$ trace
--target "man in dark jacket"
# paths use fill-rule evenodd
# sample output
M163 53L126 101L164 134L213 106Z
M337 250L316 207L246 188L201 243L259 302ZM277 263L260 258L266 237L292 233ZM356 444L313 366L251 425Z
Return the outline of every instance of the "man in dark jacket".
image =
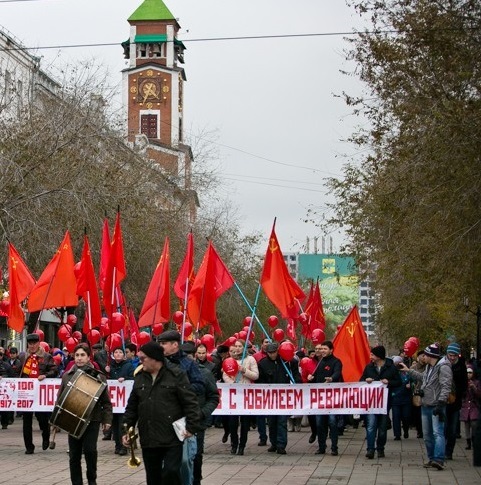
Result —
M39 334L28 334L26 338L27 344L27 352L20 355L20 361L22 365L21 378L33 378L41 381L47 378L53 378L58 377L58 369L52 356L48 353L40 346L40 339ZM23 436L26 449L25 454L33 454L35 447L33 443L33 416L34 412L29 412L23 411ZM42 449L46 451L49 447L50 435L50 426L49 424L50 412L41 412L37 411L35 414L42 432Z
M198 396L199 406L201 410L202 420L201 425L203 429L196 434L197 449L193 460L192 474L190 466L182 467L183 483L191 483L194 485L200 485L202 477L202 470L205 435L205 430L208 426L212 414L219 404L220 399L214 376L210 370L197 360L198 365L204 380L205 391L204 395ZM194 342L189 341L182 344L181 349L190 359L194 360L200 345L196 348ZM184 476L184 472L187 475L191 474L193 477L193 483L188 476ZM186 450L184 448L184 455Z
M371 362L365 368L360 380L369 383L376 381L380 381L388 386L389 391L402 385L402 381L398 370L391 359L386 358L386 351L384 347L380 345L372 348L370 356ZM384 458L385 455L384 450L387 438L388 413L384 414L370 414L366 415L366 430L367 450L366 457L373 460L375 451L377 448L378 458Z
M135 375L134 385L127 404L124 415L124 423L127 429L138 422L138 427L143 459L146 472L146 485L181 485L181 468L183 445L177 436L173 426L174 422L185 416L185 426L184 437L189 437L201 430L201 418L199 404L186 375L181 369L166 365L163 348L153 341L141 346L138 356L144 368ZM129 437L124 434L123 441L125 447L129 445Z
M259 361L258 365L259 373L259 377L256 383L273 384L278 384L301 383L301 377L299 371L298 362L295 358L289 361L283 361L278 352L279 348L277 343L269 343L266 348L267 357ZM276 415L272 415L268 417L269 440L272 445L268 449L269 452L276 452L279 454L286 454L287 438L287 424L288 416Z
M322 357L317 366L313 375L308 375L308 381L316 383L329 383L342 381L342 361L333 355L333 345L331 341L323 341L320 346L320 352ZM331 414L329 415L316 415L317 427L317 435L319 447L315 454L325 454L328 431L331 439L331 455L338 456L338 436L337 415Z
M456 439L459 423L460 412L462 401L467 389L467 382L466 363L464 357L460 356L461 350L459 344L454 342L449 344L446 351L448 360L451 364L451 368L453 376L453 381L452 392L455 397L454 402L448 402L446 409L446 417L445 430L446 440L445 459L452 460L453 451L456 443Z

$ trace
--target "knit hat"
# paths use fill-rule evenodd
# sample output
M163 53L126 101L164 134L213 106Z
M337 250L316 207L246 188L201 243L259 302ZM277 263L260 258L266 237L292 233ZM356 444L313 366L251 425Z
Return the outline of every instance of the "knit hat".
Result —
M392 359L394 364L397 365L401 363L403 363L403 358L399 356L393 356Z
M164 352L163 347L161 347L158 343L151 341L141 346L140 351L141 351L147 356L157 361L164 362Z
M437 343L433 343L425 348L424 351L425 355L431 357L439 358L440 356L440 349L438 344Z
M371 353L377 357L383 360L385 359L386 355L386 351L384 346L380 345L372 348L371 349Z
M219 354L223 353L227 353L229 351L229 347L226 345L221 344L217 346L217 353Z
M450 344L449 344L446 351L447 354L454 354L458 355L461 353L461 349L459 344L454 342Z

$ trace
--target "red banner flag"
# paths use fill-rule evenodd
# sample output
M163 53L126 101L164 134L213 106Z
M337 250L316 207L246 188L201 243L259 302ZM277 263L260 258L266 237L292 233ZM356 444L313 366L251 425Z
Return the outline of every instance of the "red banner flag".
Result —
M308 318L306 337L311 339L312 331L318 328L324 330L326 325L324 312L323 309L322 299L320 291L319 282L317 281L315 286L312 289L312 294L309 298L304 311L307 314Z
M104 307L108 317L110 318L112 313L116 311L116 302L115 300L117 287L124 279L126 275L126 269L120 221L120 212L118 212L111 244L110 246L108 263L106 269L103 293L103 299Z
M82 253L82 257L76 273L77 281L77 294L82 297L86 305L86 310L83 328L83 333L87 334L92 328L96 328L100 326L100 320L102 316L100 302L94 268L91 256L89 241L87 235L84 235L84 243Z
M156 323L164 323L169 321L170 317L170 266L169 239L166 237L162 254L155 270L145 298L138 322L139 327L143 327L150 326Z
M22 332L25 322L25 314L21 304L31 292L35 285L35 280L29 269L11 242L8 243L9 251L8 271L9 277L9 299L10 303L8 321L8 326L18 332Z
M370 348L367 336L363 327L357 306L354 306L346 318L333 340L334 354L343 362L343 377L345 382L354 382L358 381L370 359Z
M139 333L140 333L139 329L133 310L129 307L128 317L130 329L130 339L132 343L138 346L139 340Z
M77 306L78 302L78 297L76 291L76 280L74 272L74 257L69 232L67 231L64 238L57 251L43 272L29 296L28 301L28 308L29 312L33 312L48 308Z
M210 241L208 247L198 272L196 276L188 298L188 314L191 321L195 328L202 328L210 324L219 331L216 313L216 301L223 293L233 286L234 280L232 276Z
M195 278L194 267L194 248L192 231L188 236L186 253L173 288L176 295L181 301L181 305L183 305L186 295L186 291L189 292L192 287Z
M303 291L289 273L280 248L275 231L275 225L274 223L265 257L263 269L260 280L264 293L280 312L283 318L297 318L299 311L299 305L297 301L301 302L305 299L305 295Z
M106 217L103 224L102 234L101 249L100 254L99 277L99 286L102 291L104 290L105 281L107 268L110 252L110 234L108 220Z

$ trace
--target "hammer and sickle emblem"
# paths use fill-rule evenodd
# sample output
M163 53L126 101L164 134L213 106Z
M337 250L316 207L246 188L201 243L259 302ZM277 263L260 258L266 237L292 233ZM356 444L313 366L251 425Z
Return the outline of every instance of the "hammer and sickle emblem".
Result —
M356 329L355 330L355 325L353 321L350 325L350 326L347 327L347 331L348 331L351 337L353 337Z
M269 242L269 248L271 252L273 252L279 249L278 244L277 246L276 242L274 238L271 238Z

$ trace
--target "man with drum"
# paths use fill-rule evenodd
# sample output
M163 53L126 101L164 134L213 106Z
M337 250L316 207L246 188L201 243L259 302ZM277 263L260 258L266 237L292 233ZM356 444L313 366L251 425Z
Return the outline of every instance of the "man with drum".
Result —
M52 356L43 349L40 345L40 338L38 334L30 334L26 336L27 346L27 352L20 355L20 361L22 365L20 378L38 379L40 382L46 378L53 378L58 377L58 369ZM34 412L23 411L23 436L26 449L25 454L33 454L35 449L33 442L33 433L32 429ZM50 433L50 427L49 422L50 412L35 412L42 434L42 449L46 451L49 447Z

